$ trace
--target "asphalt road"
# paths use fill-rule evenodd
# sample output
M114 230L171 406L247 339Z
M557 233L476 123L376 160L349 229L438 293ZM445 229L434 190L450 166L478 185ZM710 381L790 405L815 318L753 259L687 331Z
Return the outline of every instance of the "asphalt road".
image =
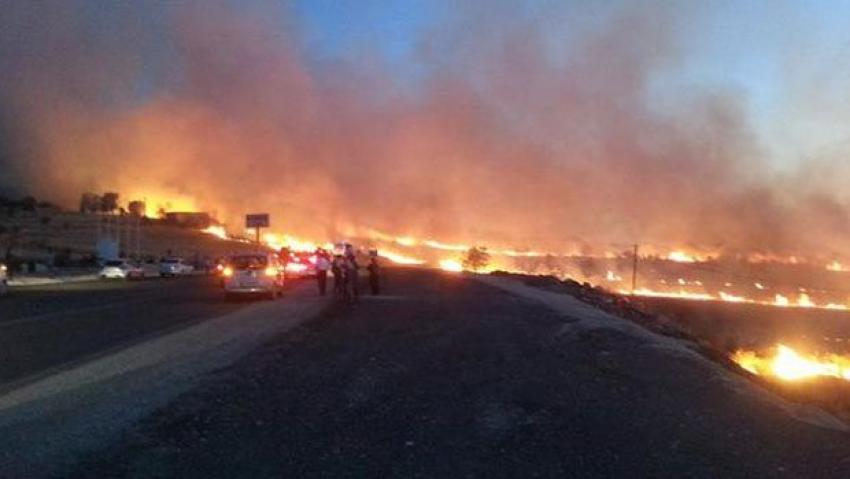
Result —
M677 345L569 299L527 288L514 294L466 277L412 270L392 272L385 297L365 297L357 306L335 305L319 317L278 336L232 366L207 376L203 383L124 432L120 439L87 455L69 472L72 477L402 477L725 477L847 477L850 472L849 434L814 411L788 404Z
M98 281L14 288L12 295L0 299L0 392L37 378L126 347L135 343L242 308L248 303L225 302L221 291L212 277L193 276L169 279L150 279L142 281Z

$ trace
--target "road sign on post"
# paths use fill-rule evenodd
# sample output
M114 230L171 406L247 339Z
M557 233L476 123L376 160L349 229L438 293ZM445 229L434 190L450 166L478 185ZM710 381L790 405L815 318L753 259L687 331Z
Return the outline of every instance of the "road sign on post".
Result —
M255 228L256 234L256 241L259 245L260 241L260 229L265 227L269 227L270 223L269 214L265 213L258 214L246 214L246 228Z

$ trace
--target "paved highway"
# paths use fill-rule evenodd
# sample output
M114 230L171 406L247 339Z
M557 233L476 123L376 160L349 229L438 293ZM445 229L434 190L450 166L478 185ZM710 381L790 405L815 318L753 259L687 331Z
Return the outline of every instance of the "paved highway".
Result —
M117 281L99 281L15 288L9 297L0 299L0 390L8 390L11 382L15 386L59 369L65 368L167 332L245 307L248 302L226 302L214 278L193 276L173 279L151 279L137 282Z
M3 325L33 347L51 335L51 346L65 352L50 359L43 348L32 354L43 366L27 368L43 375L0 395L0 477L402 477L849 477L848 425L831 415L783 400L702 357L674 338L661 337L563 294L534 288L504 278L476 277L412 269L390 271L385 296L365 297L356 305L333 304L317 296L311 283L296 284L281 301L223 303L213 281L203 278L133 284L93 284L46 290L5 303ZM17 346L13 355L22 365L29 365L25 346ZM59 365L61 370L47 376L42 371Z
M656 336L631 323L614 318L567 295L503 283L497 278L480 278L413 270L393 272L385 297L365 297L358 306L333 306L318 318L273 339L232 367L212 374L205 383L148 418L111 445L77 464L71 476L84 478L115 477L446 477L691 477L695 478L810 477L847 477L850 470L846 427L810 411L781 401L697 355L675 340Z

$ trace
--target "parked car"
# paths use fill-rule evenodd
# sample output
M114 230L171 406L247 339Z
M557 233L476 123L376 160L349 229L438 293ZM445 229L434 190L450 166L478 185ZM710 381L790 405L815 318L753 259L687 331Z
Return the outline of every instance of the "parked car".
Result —
M296 252L290 254L289 259L285 267L285 273L288 278L316 278L317 270L316 264L318 259L316 254L311 252Z
M282 294L282 289L284 285L284 274L277 256L273 254L259 253L255 254L243 254L232 256L228 261L222 272L223 283L226 296L229 299L242 294L258 294L267 296L273 299Z
M99 274L100 277L106 279L143 279L145 275L144 270L140 265L122 260L109 260L104 263L104 265Z
M8 294L8 267L4 264L0 263L0 296L4 296Z
M190 274L194 271L194 267L179 257L169 257L161 260L159 268L160 276L165 277L172 277Z

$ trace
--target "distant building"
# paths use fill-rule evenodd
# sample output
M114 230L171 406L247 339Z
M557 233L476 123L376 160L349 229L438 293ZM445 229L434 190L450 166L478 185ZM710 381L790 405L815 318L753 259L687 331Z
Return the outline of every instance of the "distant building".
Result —
M178 226L185 227L203 229L207 228L212 225L217 223L208 212L166 212L164 218L165 222Z
M146 215L146 205L144 201L135 200L137 201L131 201L128 205L128 213L132 216L141 217Z

